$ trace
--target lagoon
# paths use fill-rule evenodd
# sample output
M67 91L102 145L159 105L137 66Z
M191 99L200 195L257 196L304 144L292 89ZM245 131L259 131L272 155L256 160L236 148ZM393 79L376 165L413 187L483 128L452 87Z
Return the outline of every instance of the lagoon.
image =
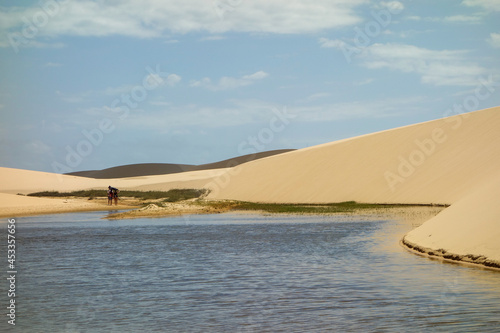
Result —
M106 220L102 211L17 218L17 259L18 277L16 299L16 331L25 332L339 332L366 331L391 332L496 332L500 324L500 272L431 260L410 253L398 245L399 238L414 226L398 220L349 216L317 216L238 214L197 215L178 217L125 220ZM9 327L5 315L0 329ZM2 257L6 258L6 240L2 247ZM7 305L7 295L3 292L0 300ZM6 224L2 224L2 232L6 235Z

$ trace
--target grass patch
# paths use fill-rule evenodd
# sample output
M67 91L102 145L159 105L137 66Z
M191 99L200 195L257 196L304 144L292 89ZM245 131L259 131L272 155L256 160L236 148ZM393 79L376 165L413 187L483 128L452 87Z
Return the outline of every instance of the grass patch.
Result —
M350 201L338 203L320 204L288 204L264 203L237 201L195 201L193 204L209 207L218 211L261 211L269 213L310 214L328 214L360 212L364 210L369 210L421 206L441 206L446 207L446 205L400 204L376 204L358 203L354 201ZM142 200L141 205L146 206L153 203L162 207L162 203L173 202L177 202L190 199L198 199L208 194L210 190L204 189L173 189L168 191L134 191L122 190L119 194L120 197L131 197ZM98 197L107 197L106 190L83 190L81 191L65 192L47 191L28 194L28 196L45 197L85 197L91 199Z
M143 200L165 199L164 202L175 202L189 199L198 198L208 193L208 190L204 189L173 189L168 191L135 191L121 190L119 194L120 197L132 197ZM80 191L67 192L49 191L38 192L29 194L27 196L42 197L86 197L90 198L101 197L107 197L107 190L82 190Z
M174 202L191 199L198 198L204 195L208 194L208 190L204 189L173 189L165 193L169 196L164 200L162 201L167 202Z
M83 190L79 191L67 192L49 191L46 191L31 193L26 196L43 197L67 197L71 196L76 197L86 197L93 198L98 197L107 196L107 192L106 191L98 190Z
M216 209L227 210L261 211L272 213L288 213L292 214L296 213L307 214L322 214L343 213L356 212L362 210L369 210L385 208L406 207L414 205L394 204L373 204L359 203L352 201L338 203L320 204L287 204L265 203L231 201L223 202L207 202L201 203Z

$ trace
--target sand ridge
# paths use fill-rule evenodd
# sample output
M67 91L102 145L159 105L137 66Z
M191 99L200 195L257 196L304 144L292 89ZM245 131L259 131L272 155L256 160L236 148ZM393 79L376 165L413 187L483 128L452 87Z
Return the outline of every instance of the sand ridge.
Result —
M450 204L457 201L476 187L488 182L491 177L500 173L500 134L500 108L493 108L485 110L366 135L303 149L247 163L238 167L238 171L223 185L212 184L211 198L241 200L245 201L319 203L351 201L381 203L423 203Z

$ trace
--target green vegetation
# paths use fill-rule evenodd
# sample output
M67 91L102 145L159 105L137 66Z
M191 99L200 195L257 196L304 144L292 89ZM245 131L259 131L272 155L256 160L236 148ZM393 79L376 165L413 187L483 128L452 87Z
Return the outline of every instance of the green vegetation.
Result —
M271 213L310 214L323 214L346 213L359 212L365 210L373 210L391 208L415 206L426 206L424 205L392 204L375 204L359 203L352 201L338 203L320 204L289 204L263 203L236 201L203 201L197 200L193 204L203 206L219 212L236 210L243 211L261 211ZM198 199L208 194L210 190L202 189L173 189L168 191L134 191L122 190L119 194L120 197L132 197L142 201L140 205L147 205L153 203L159 206L163 206L162 203L175 202L191 199ZM28 194L28 196L47 197L87 197L90 199L97 197L107 197L106 190L86 190L84 191L65 192L47 191Z
M28 194L28 196L41 197L71 197L69 196L78 197L86 197L93 198L101 196L107 196L107 192L106 191L98 190L83 190L79 191L67 192L49 191L45 191L32 193Z
M191 199L200 197L208 194L210 192L206 189L173 189L166 192L167 198L162 201L167 202L174 202Z
M262 211L270 213L283 213L320 214L344 213L355 212L362 210L371 210L376 209L415 206L414 205L392 204L373 204L359 203L352 201L338 203L322 204L287 204L265 203L242 202L236 201L215 201L213 202L201 202L198 204L206 205L218 210L234 210L257 211Z
M196 198L198 198L208 193L208 190L204 189L173 189L168 191L135 191L121 190L119 194L120 197L132 197L143 200L165 199L164 202L174 202ZM82 190L80 191L67 192L47 191L39 192L28 194L28 196L43 197L86 197L90 198L101 197L107 197L107 190Z

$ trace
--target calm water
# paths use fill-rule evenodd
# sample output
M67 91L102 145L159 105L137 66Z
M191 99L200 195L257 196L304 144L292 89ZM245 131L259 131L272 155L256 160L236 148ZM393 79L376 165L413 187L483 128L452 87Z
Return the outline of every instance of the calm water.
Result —
M3 314L0 331L37 332L364 332L497 332L500 328L500 273L430 260L409 253L398 246L398 239L412 227L397 221L343 221L337 217L310 217L245 215L241 214L201 215L184 218L141 219L117 221L102 220L103 212L55 215L17 219L17 323L14 329L7 323L8 317ZM3 278L2 308L7 305L6 291L8 286ZM6 237L2 237L2 258L6 258ZM6 235L6 221L2 221L2 233Z

